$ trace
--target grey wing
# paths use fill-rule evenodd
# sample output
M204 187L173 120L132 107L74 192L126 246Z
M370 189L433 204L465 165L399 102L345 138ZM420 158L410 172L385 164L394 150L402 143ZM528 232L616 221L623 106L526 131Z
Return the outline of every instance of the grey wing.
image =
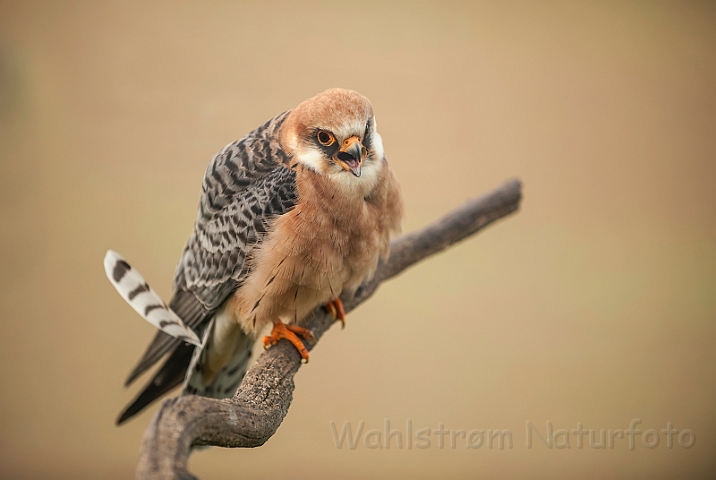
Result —
M295 172L283 166L277 166L274 170L248 188L235 202L225 208L200 232L196 232L187 244L188 260L183 257L181 265L187 266L179 271L179 287L170 306L184 321L201 336L215 311L240 284L247 272L247 264L244 260L266 229L266 221L272 217L284 213L294 206L296 201ZM131 375L128 383L168 353L172 352L162 366L134 400L127 406L118 419L117 424L123 423L165 393L181 384L192 361L204 350L203 346L197 351L193 345L186 344L160 331ZM244 346L237 346L237 355L224 369L212 385L194 391L204 394L225 395L240 382L247 365L252 341L247 338ZM236 241L227 240L226 232L232 232L229 238L247 239ZM246 227L237 228L240 223Z
M286 166L278 165L269 173L242 191L237 199L224 207L190 237L181 259L175 280L175 290L185 289L191 292L207 310L212 311L219 307L231 292L235 290L247 273L248 264L245 260L253 247L266 232L267 222L275 215L281 215L294 206L296 201L295 172Z
M201 337L206 321L231 293L237 289L247 272L246 256L266 230L266 223L271 217L285 213L293 207L296 201L295 172L287 167L287 158L278 141L278 130L287 113L276 117L240 140L228 145L217 154L207 168L202 188L199 210L193 232L188 241L176 270L173 289L175 293L168 306ZM159 331L127 379L126 386L182 342Z

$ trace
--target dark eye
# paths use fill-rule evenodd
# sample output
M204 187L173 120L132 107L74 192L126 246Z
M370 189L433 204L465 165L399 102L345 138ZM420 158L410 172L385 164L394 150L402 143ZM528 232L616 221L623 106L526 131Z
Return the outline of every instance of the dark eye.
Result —
M329 146L333 144L335 140L334 136L330 133L322 130L317 133L316 137L319 143L325 146Z

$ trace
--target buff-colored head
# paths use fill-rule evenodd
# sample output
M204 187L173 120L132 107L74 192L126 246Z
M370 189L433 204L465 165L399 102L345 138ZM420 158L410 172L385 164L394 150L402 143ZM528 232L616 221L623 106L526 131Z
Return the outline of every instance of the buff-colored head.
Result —
M281 130L281 142L285 150L305 166L317 172L328 175L338 182L345 185L372 183L377 175L383 156L383 149L381 137L377 132L372 106L367 98L352 90L334 88L321 93L305 101L290 113Z

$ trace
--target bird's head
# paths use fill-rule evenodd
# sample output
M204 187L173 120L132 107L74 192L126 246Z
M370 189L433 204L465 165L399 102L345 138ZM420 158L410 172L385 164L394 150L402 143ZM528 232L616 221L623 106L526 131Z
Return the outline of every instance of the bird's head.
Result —
M374 183L381 165L383 154L382 140L376 129L376 125L372 107L368 99L355 91L335 88L321 93L305 101L292 111L282 127L281 142L286 151L303 165L319 173L324 174L343 184L354 185Z

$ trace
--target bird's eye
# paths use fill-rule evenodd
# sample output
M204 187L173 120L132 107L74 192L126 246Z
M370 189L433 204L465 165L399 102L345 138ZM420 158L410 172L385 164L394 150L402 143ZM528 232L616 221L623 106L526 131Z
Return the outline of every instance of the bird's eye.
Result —
M317 133L316 137L320 144L325 145L323 146L328 146L332 145L335 141L335 140L334 136L330 133L322 130Z

